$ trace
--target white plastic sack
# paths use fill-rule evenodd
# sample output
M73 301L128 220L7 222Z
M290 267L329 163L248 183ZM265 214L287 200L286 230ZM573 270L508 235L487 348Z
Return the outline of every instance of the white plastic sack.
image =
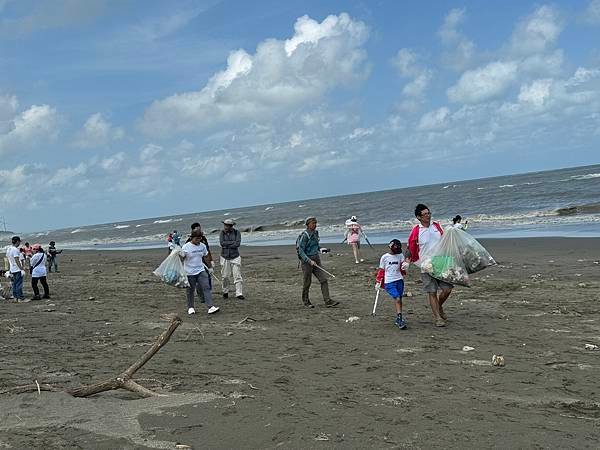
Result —
M465 231L455 228L449 228L445 232L442 238L428 253L421 263L421 269L435 278L444 281L454 284L466 286L470 286L469 274L477 272L496 263L494 259L480 243Z
M176 287L185 288L189 287L187 275L184 269L183 263L179 255L181 248L182 247L176 246L171 250L171 252L153 273L161 279L165 283Z

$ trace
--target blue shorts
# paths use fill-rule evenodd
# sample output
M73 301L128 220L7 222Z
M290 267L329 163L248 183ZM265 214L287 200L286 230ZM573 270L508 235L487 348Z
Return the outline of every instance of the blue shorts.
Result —
M395 300L401 299L403 295L404 285L404 280L400 279L389 283L385 283L385 289L388 294Z

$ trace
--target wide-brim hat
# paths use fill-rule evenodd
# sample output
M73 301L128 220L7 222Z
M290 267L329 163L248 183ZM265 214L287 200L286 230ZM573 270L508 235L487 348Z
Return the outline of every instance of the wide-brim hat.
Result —
M226 225L232 225L232 226L236 224L234 220L231 219L227 219L222 222L222 223Z

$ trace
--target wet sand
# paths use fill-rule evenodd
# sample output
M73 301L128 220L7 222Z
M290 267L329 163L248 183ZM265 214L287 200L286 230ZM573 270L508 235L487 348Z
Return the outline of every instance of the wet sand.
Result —
M333 253L323 257L324 266L338 277L329 283L333 298L341 302L340 308L324 309L316 279L310 294L316 309L301 308L301 278L294 247L243 247L242 254L247 300L222 300L218 285L213 292L222 312L215 316L186 315L185 291L162 284L152 273L167 251L69 251L61 255L61 273L49 276L52 299L24 304L0 302L0 390L34 381L72 387L101 380L119 373L146 351L167 324L158 318L162 313L177 312L184 321L170 341L135 377L140 383L167 396L144 399L124 391L111 391L80 400L59 392L0 396L0 448L174 448L178 442L197 448L485 448L598 448L600 435L600 407L597 382L600 371L600 349L586 349L585 343L600 346L600 239L544 239L482 240L500 265L474 275L472 288L456 288L445 308L450 320L446 328L435 328L414 268L409 272L404 307L410 329L402 331L393 326L393 305L384 293L376 317L372 317L374 272L384 247L364 248L366 263L355 265L348 246L333 246ZM506 367L491 366L492 354L503 354ZM360 320L346 323L352 315ZM32 294L26 279L26 294Z

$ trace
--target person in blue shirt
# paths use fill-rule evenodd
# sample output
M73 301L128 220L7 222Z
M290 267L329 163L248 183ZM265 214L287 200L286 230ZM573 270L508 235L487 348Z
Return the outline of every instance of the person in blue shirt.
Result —
M312 308L315 306L309 301L309 292L312 280L313 273L321 285L321 290L324 302L326 307L333 307L339 305L339 302L331 299L328 286L328 282L326 273L318 267L321 265L319 243L319 235L316 229L318 220L314 217L308 217L305 222L306 228L297 239L297 252L300 259L303 276L303 281L302 300L305 307Z

